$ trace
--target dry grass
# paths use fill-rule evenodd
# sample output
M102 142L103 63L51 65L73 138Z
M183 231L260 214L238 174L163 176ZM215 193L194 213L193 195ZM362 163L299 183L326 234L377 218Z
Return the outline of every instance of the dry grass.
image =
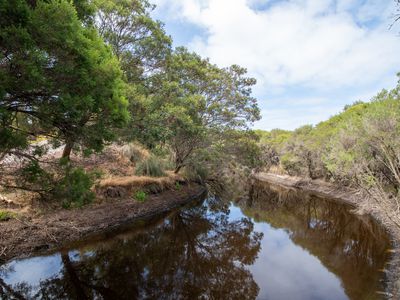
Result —
M141 145L140 144L135 142L130 142L132 143L127 144L119 148L120 153L126 158L135 163L139 161L142 161L150 158L150 152Z
M71 160L75 166L81 166L86 172L99 171L102 177L93 188L100 200L106 198L119 198L130 197L135 191L142 190L149 193L157 193L165 190L175 188L176 181L185 181L182 177L170 172L166 171L164 177L134 176L137 159L148 159L150 155L149 151L145 149L140 145L135 143L121 146L116 144L109 145L100 153L93 154L87 157L82 156L79 152L72 152ZM46 211L52 209L52 205L37 200L37 194L29 193L22 191L10 191L5 195L5 191L0 191L0 193L19 205L21 209L24 207L34 210ZM62 153L62 146L49 152L43 159L49 162L43 166L51 172L56 174L58 166L58 161ZM7 208L3 200L0 207Z
M96 185L95 190L98 196L108 198L121 198L132 195L135 192L141 190L151 193L157 193L165 190L174 188L177 181L184 181L183 177L175 174L172 172L166 172L168 176L158 178L145 176L130 176L114 177L102 180Z
M273 167L272 165L268 171L268 173L270 173L280 175L288 175L286 171L279 165L273 165Z
M114 144L105 148L102 153L94 154L88 157L84 157L80 155L75 155L71 158L75 164L82 167L87 171L101 171L102 177L104 178L108 178L116 176L129 176L134 174L134 163L129 160L123 153L123 147Z

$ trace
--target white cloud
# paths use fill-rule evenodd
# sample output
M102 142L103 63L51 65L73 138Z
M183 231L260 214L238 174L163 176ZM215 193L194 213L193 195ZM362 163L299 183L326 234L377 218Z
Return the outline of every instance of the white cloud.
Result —
M312 91L317 94L313 98L329 98L330 93L343 89L354 90L354 95L363 93L363 89L390 87L396 72L400 70L400 38L397 33L399 29L388 31L392 21L391 16L395 10L393 1L369 0L303 0L279 1L265 0L157 0L161 11L172 6L168 18L187 22L205 29L206 35L194 36L188 44L189 48L207 57L220 66L238 64L247 68L250 74L259 80L255 94L275 98L284 97L288 88L299 87L303 90ZM264 6L259 10L255 10L256 6ZM347 101L358 100L353 98Z
M395 66L400 67L400 40L394 32L388 31L385 25L371 30L357 24L349 10L353 1L311 0L283 1L264 11L254 11L250 5L261 1L231 0L190 0L180 1L169 0L180 9L173 14L208 30L207 37L194 37L190 47L220 65L226 65L237 63L246 67L263 83L274 86L294 84L302 84L312 87L325 88L331 86L337 87L358 84L367 84L377 77L384 76L388 70ZM387 5L383 7L375 1L368 1L356 11L366 19L371 18L371 12L382 12Z

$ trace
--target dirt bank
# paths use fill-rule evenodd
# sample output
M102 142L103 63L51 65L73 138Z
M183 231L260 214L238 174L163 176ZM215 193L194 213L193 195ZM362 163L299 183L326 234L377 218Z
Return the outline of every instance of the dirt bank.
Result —
M392 239L393 249L390 251L393 252L392 258L385 271L387 280L387 291L384 295L389 299L400 299L400 230L387 216L384 211L380 210L379 207L372 207L367 210L364 204L365 200L361 192L356 190L344 187L340 187L324 181L318 180L313 180L270 173L258 173L253 175L253 177L258 180L292 189L298 189L314 195L346 203L356 208L359 213L368 213L386 228Z
M61 210L36 217L26 218L22 220L16 219L5 222L0 222L0 263L18 257L30 256L34 253L42 252L53 249L67 243L78 240L101 231L108 230L138 219L149 217L166 212L174 208L185 204L202 196L206 191L204 187L197 184L189 184L187 185L182 185L179 190L166 190L159 194L149 195L145 202L141 203L130 198L108 200L101 203L92 204L81 209Z

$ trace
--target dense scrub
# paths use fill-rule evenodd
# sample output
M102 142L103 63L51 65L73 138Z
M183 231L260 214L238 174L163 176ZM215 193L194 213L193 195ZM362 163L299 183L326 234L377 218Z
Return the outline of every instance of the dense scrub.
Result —
M390 91L384 90L378 94L369 102L357 102L344 108L343 112L315 126L306 125L297 129L292 132L279 130L268 132L259 131L267 167L272 170L280 170L292 175L307 177L314 179L321 178L361 189L373 200L388 211L398 216L392 219L400 226L398 214L400 209L400 83L396 88Z

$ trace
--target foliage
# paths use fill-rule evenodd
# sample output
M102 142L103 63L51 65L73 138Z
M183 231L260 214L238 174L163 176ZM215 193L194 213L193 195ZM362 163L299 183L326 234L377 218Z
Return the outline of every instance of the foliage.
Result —
M15 217L15 213L8 211L0 210L0 222L8 221L9 220L14 218Z
M291 136L293 132L286 130L278 129L274 129L270 131L258 130L254 130L254 132L260 139L260 143L264 144L268 144L274 147L278 147L285 143Z
M182 188L181 184L177 181L175 184L175 189L177 190L181 190Z
M97 174L85 172L82 168L78 167L74 167L69 163L67 163L63 166L65 174L58 183L53 193L58 199L62 200L63 206L64 208L77 207L81 207L92 202L94 200L95 196L91 189L94 183Z
M158 21L153 20L150 15L155 6L151 4L146 0L119 0L115 1L105 0L95 0L94 2L97 8L97 27L100 34L111 47L116 55L120 60L128 82L143 84L142 79L146 77L151 73L160 68L162 63L169 54L171 50L171 38L165 34L162 24Z
M302 163L297 156L292 154L293 153L285 153L280 159L280 163L283 168L289 175L294 176L301 175L302 173Z
M143 160L138 162L135 167L135 174L141 176L161 177L165 176L165 165L163 161L158 157L154 155L150 155L149 157Z
M134 196L137 201L141 202L145 202L146 198L147 200L147 196L146 192L142 191L137 191Z
M194 53L190 53L186 48L178 48L166 61L163 72L151 79L154 89L143 104L143 116L135 126L145 128L138 137L142 142L151 147L160 142L168 144L174 154L175 172L180 170L197 150L206 148L215 142L214 137L220 141L225 132L237 129L246 129L248 124L259 119L259 110L255 99L251 97L251 86L255 84L255 79L245 77L246 70L235 65L228 68L221 69Z
M203 183L209 176L209 171L205 166L198 162L196 164L196 160L192 160L188 162L188 163L184 168L183 174L187 180L188 179L190 181Z
M100 150L104 142L112 138L111 127L124 125L128 118L127 103L124 97L124 85L120 68L117 60L92 26L82 24L75 7L71 2L65 0L57 1L36 1L32 6L30 1L18 0L16 1L1 1L0 10L5 17L0 23L0 42L2 67L0 71L0 117L5 141L1 145L0 151L9 151L15 148L26 147L28 136L41 134L53 139L61 141L67 145L63 156L68 157L73 146L77 143L88 149ZM27 127L18 127L18 118L25 118Z
M268 162L267 166L279 165L285 169L290 175L304 175L313 178L319 178L321 177L328 178L332 176L330 168L327 167L326 158L332 150L332 142L343 130L349 122L361 119L367 110L370 104L358 101L352 105L345 108L343 112L330 118L326 121L320 123L315 126L305 125L291 132L279 130L273 130L270 132L265 132L261 133L261 144Z
M344 111L315 126L304 126L294 131L286 138L276 145L270 137L273 134L262 132L262 143L271 148L276 149L280 166L284 168L288 174L304 176L312 178L323 178L360 188L379 204L390 215L400 208L400 82L397 87L390 91L383 90L368 103L358 101L352 105L345 107ZM390 216L400 227L400 220L395 216Z
M52 190L54 182L54 178L52 174L44 170L40 165L38 161L32 160L24 166L19 170L19 186L25 189L42 193L50 192Z
M390 92L384 91L377 95L370 104L370 105L361 118L356 118L346 123L346 125L332 142L332 150L331 155L327 156L326 161L331 171L339 178L347 176L351 178L357 176L366 172L371 173L383 180L388 184L398 186L397 179L399 175L400 164L398 151L400 143L399 137L400 129L400 114L399 87Z
M64 163L58 167L47 150L63 146L62 158L69 159L71 152L77 150L86 155L101 151L104 145L118 137L120 142L125 143L122 153L136 164L136 174L148 176L164 176L167 168L177 173L184 167L197 178L204 178L211 173L216 177L221 171L218 165L229 166L245 165L253 168L264 161L258 144L258 136L249 130L249 126L260 117L260 111L251 91L256 79L247 77L245 69L235 65L225 68L218 67L205 58L182 47L172 49L172 39L165 33L163 24L151 18L154 7L146 0L53 0L49 1L7 0L0 3L1 18L0 25L0 162L9 157L20 164L16 174L21 185L8 187L24 188L45 194L53 192L62 198L68 196L72 199L64 199L65 206L80 206L92 201L90 189L94 179L82 169ZM0 181L4 186L5 168L0 163ZM138 143L149 149L150 156ZM173 161L173 167L169 168L168 161ZM60 182L55 189L54 182Z

